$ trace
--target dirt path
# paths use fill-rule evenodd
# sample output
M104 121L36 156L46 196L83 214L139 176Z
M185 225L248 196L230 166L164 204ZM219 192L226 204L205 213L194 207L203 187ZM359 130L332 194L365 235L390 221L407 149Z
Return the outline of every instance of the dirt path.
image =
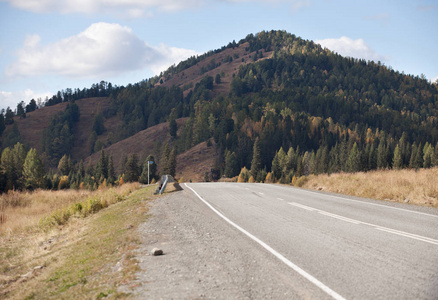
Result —
M171 193L154 201L150 210L151 218L139 228L141 234L143 246L139 249L137 258L140 262L141 271L137 275L137 279L128 286L121 287L121 291L129 292L139 299L289 299L309 298L305 291L308 283L301 277L279 262L270 254L256 245L218 217L208 208L196 198L192 192L187 190ZM150 255L151 250L156 247L163 249L165 256L154 256Z

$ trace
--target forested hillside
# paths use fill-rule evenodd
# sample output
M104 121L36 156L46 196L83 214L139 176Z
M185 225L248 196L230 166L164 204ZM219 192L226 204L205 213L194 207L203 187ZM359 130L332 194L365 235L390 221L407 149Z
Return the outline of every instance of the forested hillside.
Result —
M126 138L163 122L169 122L168 142L154 152L160 152L166 146L181 155L206 140L209 147L215 147L215 162L206 174L201 174L205 180L218 180L221 176L234 177L241 173L240 180L291 182L300 176L314 173L351 172L385 168L418 168L438 165L438 86L418 76L405 75L377 62L373 62L343 57L316 44L283 31L270 31L248 36L244 39L198 57L193 57L170 68L159 76L125 87L114 87L106 83L85 90L54 96L56 101L71 102L70 113L66 110L52 120L51 126L41 138L46 161L56 167L56 162L74 146L74 139L65 138L54 153L52 134L74 136L75 118L70 117L74 104L81 96L109 96L109 105L95 114L87 145L89 155L118 142L119 149ZM11 124L2 138L3 145L12 146L17 140L25 144ZM111 119L117 119L120 124L112 128L110 137L102 138L107 129L104 124ZM0 130L12 123L10 113L6 112L0 119ZM175 119L186 118L178 131ZM130 147L126 147L126 155L132 154ZM80 111L77 122L81 122ZM45 105L53 104L53 99Z

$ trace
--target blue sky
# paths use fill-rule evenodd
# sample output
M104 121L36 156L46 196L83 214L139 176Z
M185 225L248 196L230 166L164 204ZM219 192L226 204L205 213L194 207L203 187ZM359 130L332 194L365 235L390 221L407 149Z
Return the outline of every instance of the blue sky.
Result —
M233 40L238 41L250 33L255 33L265 30L284 30L306 39L315 41L343 55L380 61L398 71L416 75L423 74L434 83L438 78L438 1L424 0L413 1L401 0L360 1L330 0L120 0L0 0L0 109L8 107L15 109L18 102L23 101L27 104L32 98L44 98L66 88L83 88L104 80L119 85L135 83L158 74L169 66L191 56L222 47Z

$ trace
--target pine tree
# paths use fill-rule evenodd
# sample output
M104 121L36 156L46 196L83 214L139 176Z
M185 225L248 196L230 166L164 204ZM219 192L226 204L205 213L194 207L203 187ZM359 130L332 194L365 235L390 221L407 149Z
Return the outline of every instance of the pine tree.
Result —
M162 155L160 160L159 162L161 173L161 175L165 175L169 173L169 170L167 169L169 164L168 162L170 154L170 148L168 143L166 143L163 152L162 150Z
M418 146L415 158L415 162L414 164L416 169L424 167L423 166L423 149L421 144L421 142L419 146Z
M347 170L350 172L356 172L360 171L360 154L357 143L355 142L350 152L350 153L347 164Z
M95 173L95 177L99 182L102 177L102 180L106 178L108 178L108 159L105 155L103 148L101 151L99 160L96 165Z
M70 157L68 157L65 153L60 160L58 164L58 169L61 175L68 176L71 170L71 162Z
M327 146L323 146L318 149L316 155L316 173L319 174L323 173L327 173L329 164L329 159L328 148Z
M27 155L23 166L23 170L24 184L25 188L31 190L43 187L44 175L44 168L42 163L35 149L31 148Z
M251 175L255 178L257 177L257 173L261 170L262 164L261 156L260 143L259 138L257 137L254 144L253 149L253 157L251 163Z
M176 112L175 108L173 108L169 117L169 132L172 137L176 137L177 135L177 129L176 116Z
M1 172L4 176L5 182L5 191L11 190L15 187L17 178L18 178L17 172L15 168L14 159L13 153L9 147L7 147L2 151L1 160Z
M398 143L394 151L393 162L393 168L396 169L401 169L403 166L403 161L402 154L400 149L400 145L399 147Z
M382 139L381 137L377 151L377 168L379 169L383 169L387 167L387 151L386 144L383 137Z
M226 151L225 158L225 164L224 175L229 178L236 176L238 171L238 164L236 156L234 152Z
M281 151L277 151L273 159L271 169L273 176L273 178L277 180L281 178L282 170L281 163L281 159L279 153Z
M18 142L14 147L13 150L14 166L17 178L16 177L15 188L20 189L22 189L24 185L23 174L23 166L27 155L27 151L25 149L24 145Z
M126 164L126 169L124 177L124 182L134 182L139 180L140 173L139 171L138 158L136 154L133 154L129 155L128 160Z
M108 173L107 182L110 184L114 184L116 179L114 166L113 161L113 160L112 156L109 156L108 163Z
M176 150L174 147L170 152L169 157L167 163L168 175L175 177L177 164L176 157Z
M432 165L433 153L434 155L433 147L428 143L426 143L423 149L423 167L426 168L430 168Z

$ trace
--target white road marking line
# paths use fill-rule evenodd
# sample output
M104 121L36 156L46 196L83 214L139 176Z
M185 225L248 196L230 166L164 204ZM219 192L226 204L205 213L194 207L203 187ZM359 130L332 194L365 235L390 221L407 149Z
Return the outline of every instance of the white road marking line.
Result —
M376 203L372 203L364 201L351 199L346 197L338 196L327 194L325 194L313 191L301 189L300 190L317 195L340 199L345 201L349 201L358 202L363 204L376 206L383 207L396 210L399 210L412 213L438 218L438 215L434 215L432 214L415 211L386 205Z
M264 193L260 192L259 193L260 195L264 195Z
M231 225L237 229L256 242L279 259L284 263L295 271L318 287L329 295L333 298L337 300L344 300L346 299L325 285L317 279L293 263L286 258L271 247L247 231L238 225L233 222L221 213L205 200L192 188L185 183L185 186L192 190L194 194L219 216Z
M284 199L280 198L276 198L279 200L284 201Z
M409 238L418 240L432 244L438 245L438 240L414 234L385 227L370 223L364 222L357 220L345 217L314 208L304 205L297 203L292 202L293 203L288 203L296 207L304 209L310 211L314 211L320 214L324 215L344 221L352 223L357 225L361 224L373 227L375 229L386 232Z
M321 211L317 212L319 213L328 216L344 221L352 223L357 225L362 223L362 222L352 219L341 216L334 214Z
M398 235L414 239L437 245L438 245L438 240L435 240L430 238L417 235L396 230L378 226L379 227L375 227L375 229Z
M304 209L311 211L315 211L316 209L303 205L293 202L292 202L288 204Z

